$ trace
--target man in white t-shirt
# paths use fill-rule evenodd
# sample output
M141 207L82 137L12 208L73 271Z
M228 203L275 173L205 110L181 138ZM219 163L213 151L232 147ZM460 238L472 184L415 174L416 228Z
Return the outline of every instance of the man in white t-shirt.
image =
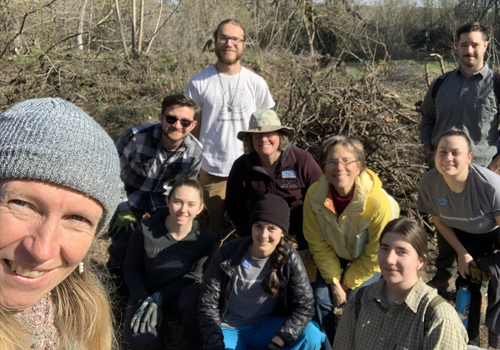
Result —
M214 33L215 51L218 61L191 78L184 94L192 98L202 111L201 117L192 133L203 144L203 153L202 168L200 172L200 182L204 189L204 199L211 216L212 228L218 238L225 211L224 204L227 178L234 161L243 154L243 143L237 139L237 132L248 129L249 121L252 113L259 109L271 109L274 105L274 101L263 78L243 67L240 62L246 43L246 36L244 28L238 20L228 19L219 24Z

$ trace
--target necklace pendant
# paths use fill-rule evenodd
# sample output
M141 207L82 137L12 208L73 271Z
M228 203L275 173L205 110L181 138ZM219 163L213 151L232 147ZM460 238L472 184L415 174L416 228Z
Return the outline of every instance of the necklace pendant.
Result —
M234 109L230 106L229 105L227 109L230 114L233 110Z

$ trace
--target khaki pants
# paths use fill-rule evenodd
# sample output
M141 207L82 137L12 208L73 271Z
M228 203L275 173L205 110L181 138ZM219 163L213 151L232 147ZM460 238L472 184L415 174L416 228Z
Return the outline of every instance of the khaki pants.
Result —
M204 202L207 209L210 214L210 218L211 228L214 232L217 241L220 241L220 233L226 209L225 204L227 177L221 177L212 175L202 169L200 169L199 181L203 189Z

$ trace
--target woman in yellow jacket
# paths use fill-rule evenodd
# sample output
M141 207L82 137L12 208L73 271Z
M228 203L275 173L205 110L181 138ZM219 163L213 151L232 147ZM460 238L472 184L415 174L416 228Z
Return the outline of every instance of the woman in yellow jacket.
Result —
M332 309L341 305L349 298L353 296L358 287L377 282L381 275L377 260L380 234L387 223L399 216L399 207L396 201L382 189L382 183L376 174L365 167L365 156L363 146L358 140L339 136L332 136L323 142L319 154L319 162L324 174L308 189L304 202L304 218L303 225L304 235L309 244L310 251L319 271L312 283L316 301L316 316L321 329L327 334L329 342L333 342L335 331L334 317Z

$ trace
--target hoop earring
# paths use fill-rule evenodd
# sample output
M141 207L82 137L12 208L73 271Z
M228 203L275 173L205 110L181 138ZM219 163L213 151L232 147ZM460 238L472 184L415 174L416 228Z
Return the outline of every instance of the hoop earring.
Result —
M79 262L79 272L81 275L84 271L84 266L83 262Z

